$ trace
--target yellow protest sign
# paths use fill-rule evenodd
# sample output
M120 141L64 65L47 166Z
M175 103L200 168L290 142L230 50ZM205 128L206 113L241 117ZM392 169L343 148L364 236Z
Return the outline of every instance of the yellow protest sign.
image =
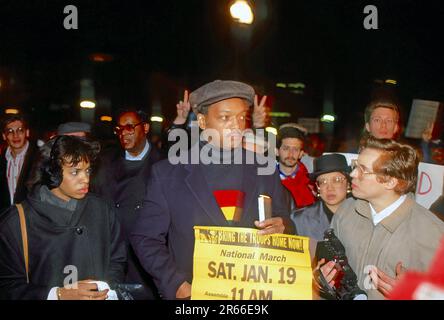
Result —
M282 234L264 235L258 235L258 229L242 228L194 226L195 240L193 273L192 292L192 299L203 300L271 300L312 299L312 273L309 248L309 238Z

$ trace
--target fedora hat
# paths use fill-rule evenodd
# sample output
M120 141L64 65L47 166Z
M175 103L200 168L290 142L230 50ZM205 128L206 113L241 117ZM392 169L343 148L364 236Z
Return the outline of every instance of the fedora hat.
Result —
M345 156L338 154L332 153L334 154L329 154L323 155L315 159L313 165L313 172L309 174L310 180L315 180L319 176L326 173L335 172L342 172L346 174L349 174L351 170L347 163Z

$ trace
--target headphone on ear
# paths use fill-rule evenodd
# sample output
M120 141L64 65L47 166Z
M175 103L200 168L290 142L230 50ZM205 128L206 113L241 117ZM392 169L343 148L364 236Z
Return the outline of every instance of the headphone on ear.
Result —
M51 148L49 158L47 161L47 165L44 166L43 174L45 183L49 189L58 188L62 182L63 178L63 170L58 162L56 152L57 148L56 145L58 145L60 139L64 136L60 135L55 138Z

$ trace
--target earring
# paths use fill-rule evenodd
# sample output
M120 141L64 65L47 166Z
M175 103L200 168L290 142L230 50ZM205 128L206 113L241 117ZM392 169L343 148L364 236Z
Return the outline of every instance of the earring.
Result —
M349 186L347 189L347 194L350 194L352 191L351 187Z

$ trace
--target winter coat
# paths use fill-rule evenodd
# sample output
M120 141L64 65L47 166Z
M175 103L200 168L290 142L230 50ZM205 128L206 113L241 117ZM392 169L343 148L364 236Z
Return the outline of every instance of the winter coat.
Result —
M395 270L397 263L401 261L404 268L417 271L426 271L435 253L444 234L444 223L431 212L415 202L411 197L407 197L405 201L389 216L374 226L369 203L363 200L347 199L334 215L331 225L338 237L344 245L348 259L350 265L357 275L359 287L367 292L369 299L383 299L384 297L379 291L371 287L370 277L368 276L370 267L375 266L392 278L396 277Z
M29 284L27 281L18 211L15 206L10 207L0 218L0 299L47 299L48 293L52 287L62 287L66 278L70 277L75 281L90 279L105 281L111 285L122 282L126 265L126 253L124 241L121 236L120 227L113 209L102 200L93 194L87 194L85 198L78 201L76 208L73 212L67 209L41 201L38 190L25 200L23 204L27 227L29 260Z

